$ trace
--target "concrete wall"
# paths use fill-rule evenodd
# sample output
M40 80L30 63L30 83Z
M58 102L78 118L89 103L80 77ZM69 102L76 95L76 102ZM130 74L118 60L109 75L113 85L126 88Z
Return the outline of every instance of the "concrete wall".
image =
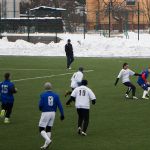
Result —
M20 0L0 0L1 8L1 17L4 18L19 18L20 16Z

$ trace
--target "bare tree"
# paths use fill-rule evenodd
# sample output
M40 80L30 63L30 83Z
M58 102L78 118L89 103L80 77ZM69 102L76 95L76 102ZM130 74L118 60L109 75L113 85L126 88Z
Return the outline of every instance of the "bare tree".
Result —
M142 0L143 10L146 17L147 22L148 24L149 32L150 34L150 0Z
M103 10L104 9L105 16L108 16L110 12L111 16L111 18L115 20L119 26L119 32L123 32L123 25L126 21L127 23L128 8L126 6L126 1L124 0L120 1L116 0L103 0L104 6Z

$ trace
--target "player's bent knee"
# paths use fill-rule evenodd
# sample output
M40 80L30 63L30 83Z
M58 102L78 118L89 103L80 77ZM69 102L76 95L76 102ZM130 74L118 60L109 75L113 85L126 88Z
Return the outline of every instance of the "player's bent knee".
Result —
M137 88L134 86L130 87L134 90Z

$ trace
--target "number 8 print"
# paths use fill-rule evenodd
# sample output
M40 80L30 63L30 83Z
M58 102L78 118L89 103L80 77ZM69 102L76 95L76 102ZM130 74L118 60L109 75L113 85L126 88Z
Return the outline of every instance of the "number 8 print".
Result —
M54 97L50 96L48 98L48 104L49 106L53 106L53 98Z

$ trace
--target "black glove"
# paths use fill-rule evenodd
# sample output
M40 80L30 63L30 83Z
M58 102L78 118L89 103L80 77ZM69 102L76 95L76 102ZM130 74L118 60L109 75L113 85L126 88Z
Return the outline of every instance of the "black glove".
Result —
M63 121L65 117L64 116L60 116L60 120L62 120Z
M96 104L96 100L92 100L92 104L95 105Z
M66 105L70 105L70 102L68 101L67 100Z

